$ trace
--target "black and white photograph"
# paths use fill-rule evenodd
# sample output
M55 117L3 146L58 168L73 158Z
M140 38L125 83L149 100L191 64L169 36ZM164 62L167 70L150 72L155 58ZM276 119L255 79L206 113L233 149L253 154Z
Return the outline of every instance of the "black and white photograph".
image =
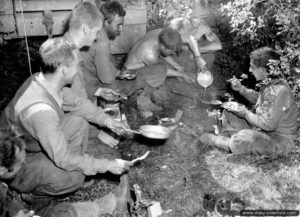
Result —
M0 0L0 217L169 217L300 216L300 2L296 0Z

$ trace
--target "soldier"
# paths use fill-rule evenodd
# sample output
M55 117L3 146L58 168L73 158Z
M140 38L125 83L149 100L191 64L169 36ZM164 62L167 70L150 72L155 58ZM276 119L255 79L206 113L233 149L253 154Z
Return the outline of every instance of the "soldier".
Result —
M277 55L270 47L262 47L252 52L250 56L250 67L249 71L254 75L257 81L261 81L261 86L259 92L247 88L242 85L237 78L230 79L232 89L238 92L252 104L255 105L255 112L252 112L244 106L230 106L226 107L223 115L220 132L228 132L229 137L214 134L212 125L219 126L213 116L206 128L207 132L202 135L200 140L204 143L221 148L234 154L283 155L289 153L294 146L294 140L296 139L297 131L299 125L298 121L298 111L293 94L287 82L279 75L271 74L268 64L271 59L278 59Z
M22 199L28 203L33 204L39 203L42 199L51 200L57 196L75 191L83 185L85 176L109 171L116 174L122 174L131 166L130 162L115 159L120 157L118 152L107 146L102 146L97 139L88 140L88 130L89 122L108 128L120 135L125 133L127 128L120 122L114 120L86 98L78 96L74 91L66 86L72 84L78 72L77 67L79 59L76 47L92 44L101 28L102 21L101 15L95 6L89 3L85 2L76 6L73 10L71 24L72 29L68 34L77 32L77 37L62 37L48 40L40 47L40 53L45 64L41 73L35 74L26 80L2 114L1 121L1 126L16 126L17 132L25 137L27 154L26 161L10 183L10 187L22 193ZM128 177L125 173L121 178L119 189L118 198L111 194L110 201L114 204L112 211L117 207L122 213L127 205L128 189ZM116 201L120 201L116 207Z
M175 18L170 21L167 26L176 30L179 32L182 38L183 42L187 44L191 50L194 56L198 70L199 72L205 65L210 71L212 67L214 62L214 52L222 49L222 45L217 35L213 32L211 28L208 24L207 20L211 15L211 9L206 6L197 5L194 9L191 14L189 19L183 18Z
M184 73L184 68L175 61L171 56L180 53L182 42L180 34L176 31L170 28L166 28L164 29L157 29L149 32L137 41L128 54L124 65L125 69L119 77L125 77L129 75L137 75L136 84L134 87L136 90L143 89L137 100L138 106L143 115L146 116L151 115L153 111L162 109L150 101L150 95L154 89L163 86L167 77L175 77L184 79L185 81L189 83L193 82L193 79Z

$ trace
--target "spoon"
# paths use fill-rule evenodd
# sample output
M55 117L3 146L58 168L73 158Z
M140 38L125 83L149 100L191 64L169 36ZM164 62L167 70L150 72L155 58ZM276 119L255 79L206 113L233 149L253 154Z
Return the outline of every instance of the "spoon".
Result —
M136 158L130 162L133 164L137 163L139 161L143 160L149 155L150 151L147 151L145 154L137 158Z

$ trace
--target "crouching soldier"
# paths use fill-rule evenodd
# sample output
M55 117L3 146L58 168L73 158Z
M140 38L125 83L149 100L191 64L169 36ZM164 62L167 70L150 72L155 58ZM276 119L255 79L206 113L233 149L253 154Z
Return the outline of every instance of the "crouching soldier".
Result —
M119 77L125 78L129 75L136 75L136 83L132 85L133 92L137 90L142 90L142 93L138 96L137 103L139 109L144 116L151 116L153 111L161 110L161 108L153 103L151 102L150 96L153 90L164 85L167 77L175 77L180 78L189 83L193 82L193 78L184 73L184 68L175 61L172 56L180 52L182 43L180 34L176 31L167 27L166 29L157 29L149 32L137 41L128 54L124 66L124 70Z
M41 207L39 202L32 205L25 204L15 199L10 199L7 195L8 186L6 185L17 175L25 161L26 155L24 138L22 136L18 135L10 128L2 128L0 131L0 178L2 182L0 182L0 217L31 217L35 214L45 217L79 217L90 216L97 217L105 213L113 213L117 205L119 205L118 201L122 196L124 186L118 186L114 194L111 193L101 198L89 202L65 203L52 202L50 203L45 203ZM124 181L123 184L127 184Z

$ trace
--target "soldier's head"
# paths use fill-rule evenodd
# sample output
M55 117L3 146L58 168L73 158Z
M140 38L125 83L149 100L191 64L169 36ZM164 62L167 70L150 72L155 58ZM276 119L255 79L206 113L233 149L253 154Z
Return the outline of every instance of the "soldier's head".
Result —
M269 66L270 60L278 60L279 58L278 54L271 48L269 47L261 47L251 52L250 57L250 66L249 70L255 77L257 81L263 80L269 76Z
M165 57L168 56L172 55L177 54L181 51L182 41L180 34L175 30L170 28L166 28L162 30L159 35L159 50L161 55Z
M12 179L21 168L23 163L24 163L26 154L25 151L25 144L22 138L21 138L14 133L12 129L0 129L0 178L5 179Z
M191 24L195 27L197 27L204 24L207 24L207 21L209 17L210 17L212 12L211 13L211 8L207 7L209 6L197 5L193 10L191 14L190 13L190 18Z
M123 7L119 2L115 1L108 1L106 2L100 6L100 10L101 12L104 17L104 29L105 29L109 39L113 40L118 36L119 36L121 32L123 29L124 22L124 18L126 14L126 12Z
M71 16L69 22L69 30L77 48L79 49L85 46L91 46L92 44L96 39L98 35L98 33L103 27L103 17L99 11L96 6L88 2L83 2L78 4L73 8Z
M78 50L73 47L65 41L66 40L62 37L55 38L49 39L43 43L40 47L39 52L41 56L43 63L42 70L43 74L55 73L60 75L67 84L72 83L75 76L77 72L77 67L79 60Z

